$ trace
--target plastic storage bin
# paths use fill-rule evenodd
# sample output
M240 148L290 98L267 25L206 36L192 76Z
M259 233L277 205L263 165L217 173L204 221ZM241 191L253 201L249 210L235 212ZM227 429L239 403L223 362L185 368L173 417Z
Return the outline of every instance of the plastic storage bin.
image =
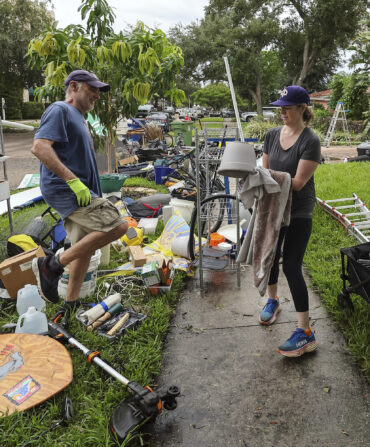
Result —
M124 182L129 176L122 174L100 174L99 177L101 188L103 193L108 193L120 191L120 188L123 186Z
M163 184L166 180L167 176L171 175L175 170L166 166L156 166L154 167L155 177L155 183L158 184Z
M171 129L174 133L174 140L176 141L178 134L181 133L184 141L185 146L192 146L192 137L193 123L190 121L173 121L171 124Z
M99 248L91 258L89 266L81 288L79 298L84 298L93 294L95 290L96 286L97 276L97 271L100 261L101 255L101 251ZM58 283L58 293L62 298L66 298L66 294L69 280L69 270L68 265L64 270L63 274ZM60 249L57 253L60 253L64 249Z

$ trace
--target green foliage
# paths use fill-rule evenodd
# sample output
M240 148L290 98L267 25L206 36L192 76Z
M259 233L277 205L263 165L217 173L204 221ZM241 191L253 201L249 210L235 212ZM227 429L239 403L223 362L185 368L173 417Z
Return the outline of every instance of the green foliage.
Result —
M207 106L211 107L216 110L232 106L232 100L229 87L227 85L220 83L213 83L203 88L198 90L191 95L194 102L202 106Z
M348 343L348 348L353 355L366 376L370 379L370 334L368 322L370 317L370 307L364 298L352 293L350 298L354 301L355 311L352 315L341 311L337 303L337 297L342 288L340 248L360 244L357 240L347 234L343 227L317 206L314 211L313 230L305 257L305 263L311 277L314 289L319 293L332 317L343 333ZM353 191L365 202L370 203L370 190L369 163L346 163L344 164L328 164L320 165L315 173L316 193L319 198L326 200L350 197Z
M0 6L0 97L6 97L9 85L13 88L17 88L30 87L41 82L41 70L31 70L27 65L27 61L24 57L27 51L28 43L33 37L37 35L49 24L53 21L53 17L47 9L48 1L12 0L1 0ZM16 105L17 111L9 115L9 119L17 119L19 115L19 105ZM9 108L14 106L8 103Z
M16 84L9 82L7 86L0 82L0 96L5 99L5 109L6 119L15 120L22 118L22 107L23 93L23 89Z
M263 142L266 134L269 129L275 126L274 124L271 124L271 122L267 121L262 118L259 118L251 120L244 125L244 133L245 137L250 138L258 138L258 142Z
M115 34L111 27L114 17L106 0L83 0L80 9L82 16L87 18L87 30L82 26L71 25L63 29L58 29L55 25L30 42L27 56L32 67L45 69L46 78L44 86L36 91L36 95L40 98L49 97L53 100L63 98L63 82L69 72L82 68L93 72L102 80L111 84L111 91L96 102L94 112L108 131L108 145L114 144L116 137L115 130L118 120L123 116L127 117L134 116L139 105L145 103L160 91L173 104L185 99L184 92L176 88L175 77L183 63L181 49L171 44L161 30L152 30L140 22L130 32ZM95 138L95 143L104 151L104 142Z
M367 18L360 23L360 30L348 50L356 51L352 58L350 64L351 67L355 67L358 72L369 73L370 63L370 14L367 10Z
M22 104L22 118L25 119L40 119L44 111L44 106L42 103L38 102L26 102Z
M345 109L349 109L348 117L356 120L364 119L364 112L369 111L369 98L366 91L370 83L370 76L366 73L354 73L350 75L339 74L334 76L330 84L332 91L329 104L330 108L334 109L338 101L343 101Z

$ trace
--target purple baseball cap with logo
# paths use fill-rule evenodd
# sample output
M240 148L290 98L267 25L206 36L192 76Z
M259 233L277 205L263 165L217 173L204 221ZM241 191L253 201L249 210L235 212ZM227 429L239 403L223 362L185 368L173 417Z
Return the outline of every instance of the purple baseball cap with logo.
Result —
M84 82L88 84L93 87L99 88L100 91L105 92L109 91L110 89L110 85L106 83L101 82L97 77L96 75L92 73L85 70L76 70L70 73L65 81L65 86L68 86L71 81Z
M281 94L280 99L274 102L270 103L271 105L282 106L286 106L304 104L310 105L310 98L308 93L303 87L295 85L285 87Z

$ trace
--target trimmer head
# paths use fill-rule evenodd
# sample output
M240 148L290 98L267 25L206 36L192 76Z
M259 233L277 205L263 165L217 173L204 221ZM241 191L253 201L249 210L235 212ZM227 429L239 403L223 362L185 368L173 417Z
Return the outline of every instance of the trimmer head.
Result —
M130 433L145 423L155 419L162 409L162 402L165 409L170 410L174 410L177 406L176 398L180 393L178 387L174 386L169 387L165 392L154 391L148 387L144 388L135 382L130 382L127 386L133 393L133 395L122 401L113 412L109 424L109 432L113 440L120 445L127 437Z

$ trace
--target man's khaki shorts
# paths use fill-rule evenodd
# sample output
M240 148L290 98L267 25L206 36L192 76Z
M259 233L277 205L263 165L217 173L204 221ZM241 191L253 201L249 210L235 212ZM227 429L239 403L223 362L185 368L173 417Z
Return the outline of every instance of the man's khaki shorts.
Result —
M94 231L108 232L115 228L124 222L124 219L117 208L108 200L100 197L94 197L88 206L79 208L74 212L64 219L64 226L68 236L72 244L76 243L86 235Z

